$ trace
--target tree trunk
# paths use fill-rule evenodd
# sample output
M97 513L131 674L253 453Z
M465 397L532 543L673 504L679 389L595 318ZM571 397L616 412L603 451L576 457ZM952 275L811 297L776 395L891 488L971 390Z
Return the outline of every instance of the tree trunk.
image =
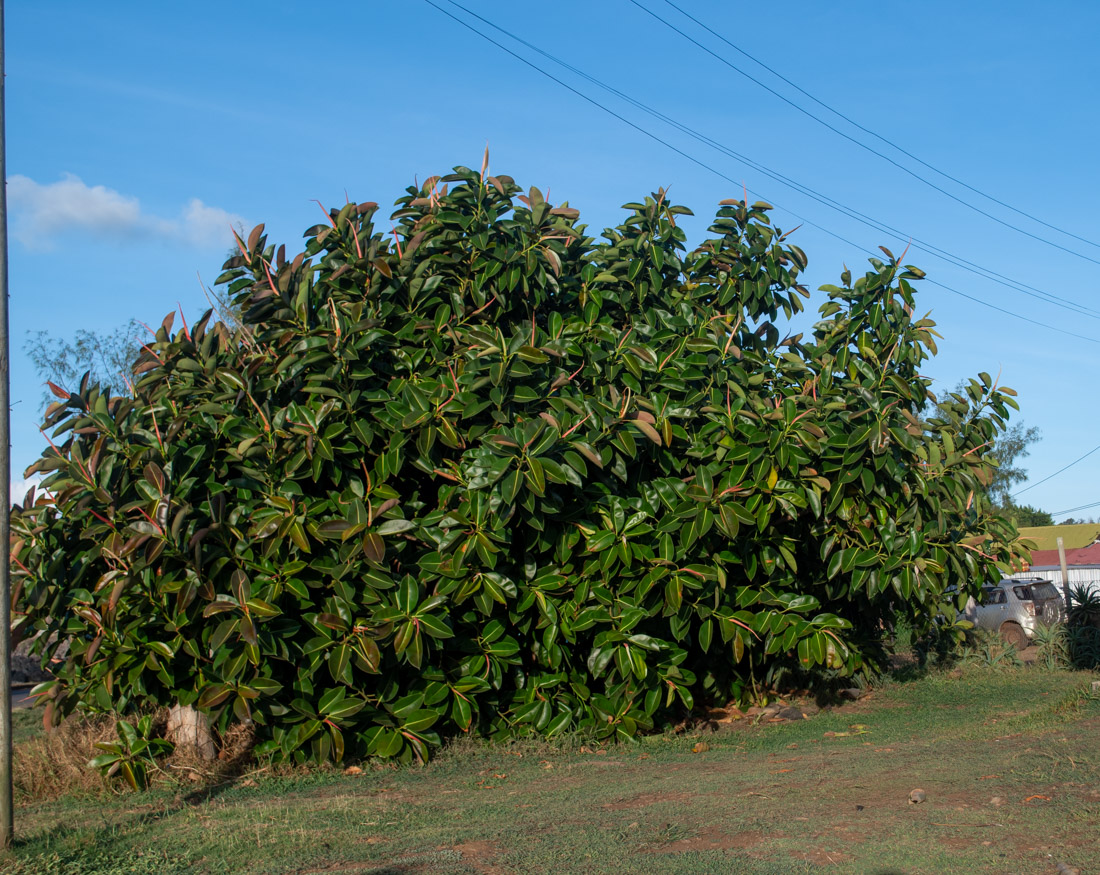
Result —
M214 760L216 753L214 741L205 715L191 707L175 704L169 712L166 736L179 750L189 749L202 760Z

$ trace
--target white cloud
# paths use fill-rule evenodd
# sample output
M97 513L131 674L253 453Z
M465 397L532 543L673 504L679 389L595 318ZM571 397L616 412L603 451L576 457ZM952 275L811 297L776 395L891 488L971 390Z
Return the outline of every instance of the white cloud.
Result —
M231 227L244 226L244 220L239 216L217 207L208 206L196 198L190 201L184 211L180 225L180 232L194 244L201 247L232 245Z
M89 186L75 175L66 174L57 182L42 184L22 175L11 176L7 184L8 198L14 222L13 235L30 250L49 250L60 236L76 232L123 242L145 237L181 242L199 248L223 247L232 244L231 227L245 222L241 217L219 208L208 206L198 199L192 199L174 219L143 212L138 199L101 185Z
M27 478L12 479L10 483L10 504L18 504L22 505L27 493L31 486L38 486L43 479L43 475L39 474L34 474Z

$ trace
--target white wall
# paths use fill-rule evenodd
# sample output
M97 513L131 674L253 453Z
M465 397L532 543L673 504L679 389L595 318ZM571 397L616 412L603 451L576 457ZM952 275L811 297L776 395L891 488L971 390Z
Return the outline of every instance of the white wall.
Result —
M1091 566L1067 566L1070 588L1079 585L1085 585L1092 591L1100 595L1100 564ZM1016 573L1008 576L1014 579L1021 579L1039 577L1047 579L1061 588L1062 584L1062 575L1059 567L1042 566L1044 567L1033 567L1029 571Z

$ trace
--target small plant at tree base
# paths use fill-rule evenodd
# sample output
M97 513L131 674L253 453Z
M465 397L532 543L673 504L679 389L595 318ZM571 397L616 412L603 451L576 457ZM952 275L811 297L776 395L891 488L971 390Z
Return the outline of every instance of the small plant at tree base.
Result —
M893 628L892 643L892 648L893 652L898 654L905 653L911 650L915 643L914 629L912 623L906 618L903 617L898 619Z
M460 168L406 191L392 220L376 225L377 203L346 204L307 232L305 252L289 257L256 227L218 278L244 317L238 331L205 317L176 331L167 318L136 361L133 396L110 396L87 378L57 394L44 423L53 444L35 466L48 488L12 517L16 633L34 635L43 659L70 645L48 693L51 720L71 711L194 705L222 733L235 721L255 726L259 753L294 760L372 756L424 760L443 737L472 733L501 738L583 732L609 741L667 725L695 705L773 689L784 679L875 671L885 663L884 629L901 617L921 629L1006 568L1019 551L1015 530L984 497L995 467L988 454L1015 404L1012 391L981 374L921 419L930 386L922 365L935 350L934 322L918 313L913 284L924 275L886 250L861 277L846 270L824 292L818 320L807 334L783 325L804 307L806 255L771 224L769 204L722 201L706 241L691 250L665 191L626 206L625 222L594 239L573 209L502 176Z
M89 762L89 767L99 770L107 779L119 774L134 790L146 789L148 783L149 768L156 768L156 759L171 752L173 745L167 740L151 737L153 724L152 716L147 714L138 719L136 726L123 719L116 722L117 742L97 742L96 747L104 751Z
M943 616L937 616L927 623L924 631L914 638L913 650L922 666L930 665L946 665L961 657L966 648L968 636L974 628L973 624L957 615L952 621Z

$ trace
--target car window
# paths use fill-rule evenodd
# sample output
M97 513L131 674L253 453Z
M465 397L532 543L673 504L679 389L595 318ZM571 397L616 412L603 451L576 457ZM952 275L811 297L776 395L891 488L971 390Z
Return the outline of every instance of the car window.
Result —
M1059 598L1059 592L1053 583L1047 582L1030 586L1035 600L1046 600Z
M983 589L980 601L984 605L1003 604L1007 602L1006 592L999 588L991 588L987 589Z
M1030 587L1025 585L1014 586L1013 591L1017 599L1024 601L1029 601L1033 599L1032 591Z

